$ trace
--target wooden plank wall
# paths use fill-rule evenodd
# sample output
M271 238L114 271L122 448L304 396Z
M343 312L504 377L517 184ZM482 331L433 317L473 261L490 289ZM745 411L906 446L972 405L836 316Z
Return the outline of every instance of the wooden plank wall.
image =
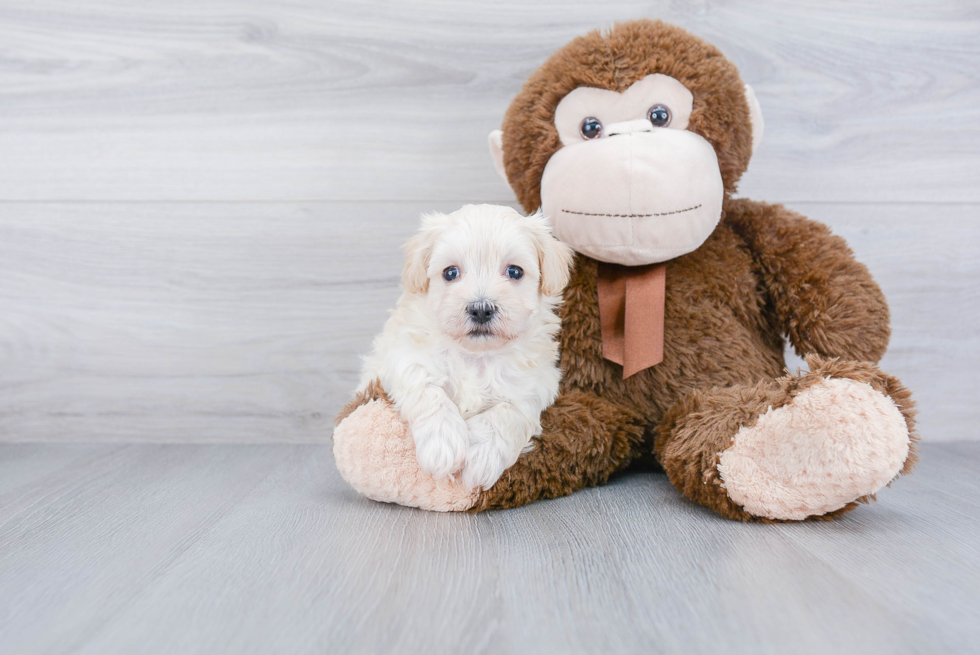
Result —
M0 4L0 441L134 441L317 442L328 436L333 415L353 388L359 360L397 295L401 243L413 232L420 210L451 210L465 202L513 202L513 195L492 169L485 142L524 79L552 50L591 28L634 17L662 17L718 44L755 88L766 117L766 137L740 187L744 196L785 203L843 234L886 290L893 308L894 341L883 365L916 391L926 440L978 439L973 371L980 368L980 226L980 5L963 1L755 2L328 2L320 0L129 1L5 0Z

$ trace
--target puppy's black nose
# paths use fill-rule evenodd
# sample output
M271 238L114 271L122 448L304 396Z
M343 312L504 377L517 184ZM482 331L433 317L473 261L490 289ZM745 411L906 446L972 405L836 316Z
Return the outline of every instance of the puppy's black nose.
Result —
M471 320L478 325L483 325L489 322L492 318L496 310L495 306L489 301L482 300L470 303L467 307L467 312Z

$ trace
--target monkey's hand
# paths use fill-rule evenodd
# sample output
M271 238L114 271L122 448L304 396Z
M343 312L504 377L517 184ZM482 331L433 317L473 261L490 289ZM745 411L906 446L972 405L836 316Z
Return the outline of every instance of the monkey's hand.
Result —
M452 478L438 480L419 466L416 455L416 446L407 422L402 418L379 385L375 385L353 401L341 414L341 419L333 435L333 450L337 468L341 475L357 492L376 501L393 503L435 511L465 511L474 506L478 496L477 492L465 489L461 483Z

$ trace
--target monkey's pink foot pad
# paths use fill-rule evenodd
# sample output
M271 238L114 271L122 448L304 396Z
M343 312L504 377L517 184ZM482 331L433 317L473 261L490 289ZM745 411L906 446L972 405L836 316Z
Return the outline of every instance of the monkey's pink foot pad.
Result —
M718 469L730 498L755 515L772 519L797 520L834 511L858 499L875 493L897 476L909 454L910 440L906 421L893 401L867 384L848 379L826 379L798 394L791 403L762 415L755 426L741 429L735 436L732 446L721 454Z
M456 479L437 481L419 468L416 460L414 443L408 426L387 400L373 400L359 407L339 424L333 434L333 449L336 465L343 478L359 493L375 501L392 503L434 511L465 511L476 503L478 492L466 490Z

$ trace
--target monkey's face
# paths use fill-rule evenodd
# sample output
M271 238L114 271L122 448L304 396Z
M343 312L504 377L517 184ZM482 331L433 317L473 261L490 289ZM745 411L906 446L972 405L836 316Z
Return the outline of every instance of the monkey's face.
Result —
M564 97L555 110L555 124L562 146L548 161L541 179L542 210L552 223L556 235L579 252L602 261L633 266L665 261L695 250L711 234L720 219L724 188L715 150L703 137L686 129L693 109L693 95L683 84L669 76L657 74L647 76L621 93L604 89L579 87Z
M761 110L750 87L743 84L735 67L714 47L679 28L657 21L639 20L577 38L558 51L533 74L506 113L503 131L491 133L490 144L497 170L507 179L527 212L541 207L557 236L580 253L601 261L636 266L666 261L697 249L711 234L720 220L723 201L736 185L763 133Z

